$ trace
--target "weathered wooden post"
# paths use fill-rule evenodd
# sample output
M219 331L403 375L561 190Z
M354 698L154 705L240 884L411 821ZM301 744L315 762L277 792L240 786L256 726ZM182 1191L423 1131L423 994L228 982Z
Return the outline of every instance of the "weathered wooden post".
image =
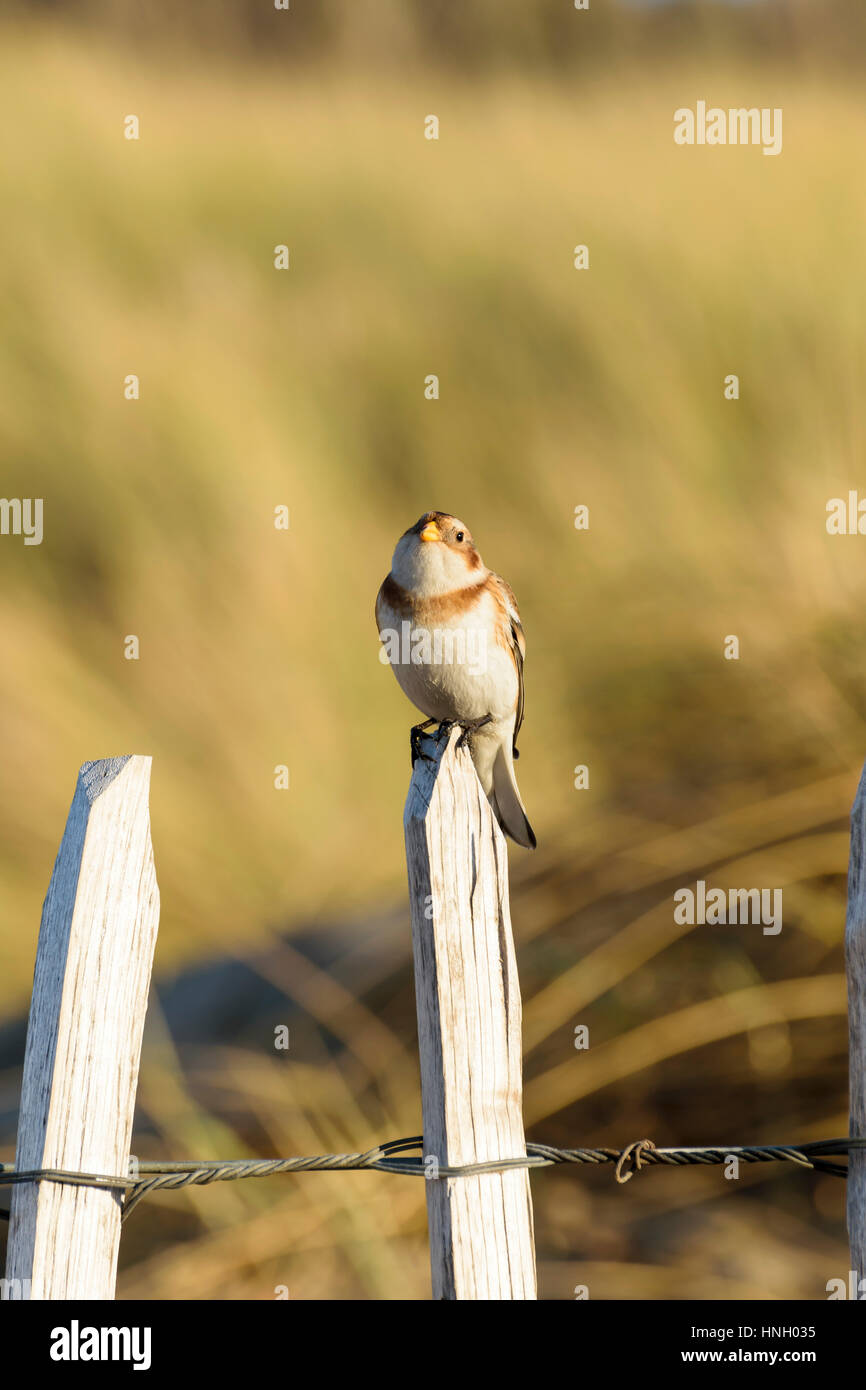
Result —
M416 761L404 816L412 926L420 1053L425 1161L450 1167L523 1155L521 1005L510 922L506 844L477 778L468 749L457 748L458 730L446 742L422 741L433 761ZM536 1289L532 1210L528 1171L524 1168L474 1176L432 1179L426 1183L434 1299L535 1299Z
M16 1158L17 1171L51 1168L113 1176L127 1174L141 1043L158 922L159 900L151 845L148 800L151 758L132 756L83 764L44 905L38 943L24 1066ZM113 1299L120 1232L120 1192L51 1181L13 1186L4 1297L40 1299Z
M851 812L851 830L846 931L846 966L848 986L849 1027L849 1051L850 1137L866 1138L866 766L864 766ZM859 1279L866 1277L866 1151L854 1150L849 1154L847 1190L848 1227L852 1266Z

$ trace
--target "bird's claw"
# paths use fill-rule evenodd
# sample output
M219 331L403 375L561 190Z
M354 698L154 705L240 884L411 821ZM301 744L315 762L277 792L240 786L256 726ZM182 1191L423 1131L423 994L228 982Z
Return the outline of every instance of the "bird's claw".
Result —
M432 719L428 720L411 728L410 733L410 746L411 762L413 769L419 758L423 761L432 762L433 758L425 752L422 746L422 739L425 735L426 730L436 721Z
M460 727L461 733L456 744L457 749L465 747L471 734L478 731L492 721L493 717L490 713L482 717L474 720L448 720L441 722L436 737L438 742L444 730L448 735L454 727Z
M490 713L481 718L473 720L454 720L448 719L437 721L432 718L410 729L410 748L413 769L418 759L432 763L435 759L425 752L422 746L422 739L425 735L431 738L438 744L444 738L448 738L454 728L461 728L461 733L456 744L457 749L465 747L471 734L486 726L494 718ZM435 731L428 736L426 732L432 724L437 724Z
M469 721L459 721L462 731L456 745L458 749L465 747L469 739L470 735L484 727L492 721L493 716L489 713L481 718Z

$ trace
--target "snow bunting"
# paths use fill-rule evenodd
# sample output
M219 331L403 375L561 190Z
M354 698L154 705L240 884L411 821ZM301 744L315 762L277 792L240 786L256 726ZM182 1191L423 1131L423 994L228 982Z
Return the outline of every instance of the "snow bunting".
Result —
M376 603L376 617L382 643L382 659L390 664L404 693L428 718L413 730L413 762L420 730L433 723L462 726L482 786L501 828L520 845L534 849L536 841L521 800L515 776L516 741L524 716L523 662L525 642L516 600L508 584L484 565L466 525L448 513L427 512L397 543L390 572L381 586Z

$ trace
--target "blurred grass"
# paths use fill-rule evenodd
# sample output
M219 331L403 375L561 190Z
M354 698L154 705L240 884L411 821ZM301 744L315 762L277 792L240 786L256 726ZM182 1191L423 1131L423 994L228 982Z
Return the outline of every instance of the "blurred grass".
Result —
M529 644L521 787L544 848L536 861L512 855L527 1030L527 1108L539 1139L628 1143L645 1125L657 1142L780 1141L844 1129L844 998L838 981L847 808L866 746L860 648L866 577L857 540L826 535L825 501L862 485L866 188L854 177L866 130L858 80L807 59L738 54L621 63L563 82L496 65L468 81L432 64L370 76L350 64L286 73L249 55L135 54L54 24L4 29L0 182L0 434L4 495L45 497L45 544L0 541L0 927L5 947L0 1006L26 1008L39 911L80 762L124 750L154 753L153 825L163 910L157 968L255 946L303 923L357 917L405 894L401 818L412 712L378 660L371 606L398 534L429 506L460 514L519 595ZM361 1147L418 1128L417 1074L406 958L365 998L283 944L269 958L270 978L305 1010L311 1049L288 1065L239 1048L191 1062L153 1024L142 1082L145 1149L162 1156ZM631 1215L592 1178L545 1174L533 1180L547 1296L569 1297L585 1262L597 1297L678 1286L700 1297L822 1296L813 1267L845 1273L838 1198L801 1174L745 1176L743 1199L716 1212L705 1175L651 1174ZM312 1297L426 1296L422 1191L364 1173L153 1199L160 1218L124 1237L126 1296L267 1297L270 1277ZM792 916L777 944L734 929L708 940L672 927L670 893L708 871L783 886ZM675 148L671 113L701 96L718 104L784 107L785 153ZM659 1236L654 1212L692 1201L690 1234ZM599 1044L576 1068L570 1032L585 1010ZM572 791L574 764L590 765L591 791ZM273 246L291 246L292 270L272 270ZM274 764L291 766L291 791L273 791ZM575 243L590 245L591 271L572 270ZM141 661L123 661L123 636L141 636ZM722 661L725 634L741 637L741 661ZM429 110L443 122L438 144L421 138ZM122 140L126 113L141 116L141 141ZM126 373L141 375L142 400L123 400ZM741 401L722 399L726 373L740 374ZM277 503L292 509L287 536L271 526ZM590 532L573 531L576 504L590 505ZM423 399L427 373L441 376L441 400ZM814 1259L791 1269L790 1249L808 1246Z
M863 188L848 176L866 121L854 92L788 72L635 73L572 91L503 79L470 89L437 77L442 140L420 138L429 99L395 82L371 91L349 74L283 84L251 68L155 69L23 32L0 59L6 98L27 138L6 136L1 424L5 495L45 496L47 537L41 549L3 543L0 705L9 750L0 772L4 925L35 921L78 763L120 748L154 752L154 825L165 906L160 954L165 963L311 913L334 913L402 886L399 810L405 787L408 707L378 661L370 607L397 534L430 504L468 519L488 561L506 572L521 600L529 644L524 796L543 833L566 821L579 839L588 808L611 798L692 814L727 782L790 784L856 764L863 747L863 698L851 660L865 585L856 539L826 536L824 503L858 484L862 452ZM670 113L694 89L731 104L761 98L786 109L784 155L675 148ZM32 938L6 930L14 945L2 989L21 1001L30 976ZM575 762L591 764L592 792L579 799L569 785ZM591 271L574 272L569 252L578 239L591 245ZM141 113L142 141L121 139L122 115ZM725 633L741 636L741 662L720 660ZM272 270L272 247L291 244L293 269ZM291 792L275 795L271 769L289 763ZM141 662L122 660L125 633L141 636ZM123 400L123 376L141 375L142 400ZM735 369L743 398L725 402L721 380ZM291 532L273 531L273 507L291 506ZM591 506L590 532L572 530L576 503ZM442 400L424 401L423 378L440 374Z

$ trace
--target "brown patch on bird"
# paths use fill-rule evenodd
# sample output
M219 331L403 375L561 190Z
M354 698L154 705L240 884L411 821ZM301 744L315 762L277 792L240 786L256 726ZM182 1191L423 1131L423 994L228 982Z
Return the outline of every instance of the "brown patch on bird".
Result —
M411 618L420 625L430 625L449 620L474 604L482 595L487 587L487 578L478 584L422 599L411 594L396 582L390 573L381 586L377 603L377 613L380 604L386 605L401 618Z
M409 533L420 533L427 524L434 521L437 525L454 520L448 514L438 511L429 511L421 516L414 526L410 528Z
M470 543L467 547L466 543L448 542L450 548L461 552L465 559L468 570L478 569L482 564L481 558L477 550Z
M408 615L412 601L408 594L393 578L390 572L383 582L378 595L376 604L377 616L381 606L386 606L402 617Z
M511 631L511 619L507 603L497 576L490 571L480 588L486 589L494 603L497 611L494 625L495 639L499 646L513 654L514 643Z

